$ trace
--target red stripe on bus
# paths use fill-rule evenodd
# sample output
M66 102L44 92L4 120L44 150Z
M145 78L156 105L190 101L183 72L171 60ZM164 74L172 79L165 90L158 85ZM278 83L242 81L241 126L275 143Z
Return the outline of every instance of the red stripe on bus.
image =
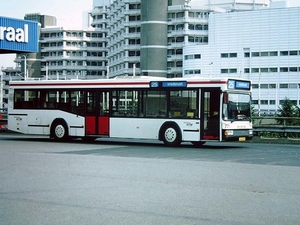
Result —
M20 84L22 83L14 84L9 85L11 86L87 86L93 86L116 85L147 85L150 83L148 82L132 82L128 83L52 83L48 84L44 83L32 83Z
M48 83L50 84L44 83L38 83L40 82L34 83L24 83L10 84L10 86L14 86L18 87L23 86L103 86L107 85L108 86L115 85L119 86L134 85L149 85L150 82L149 81L147 82L128 82L122 83L118 82L110 83L111 82L103 83L97 83L99 82L93 83L65 83L67 82L59 83ZM188 81L189 86L190 85L217 84L227 84L227 81Z

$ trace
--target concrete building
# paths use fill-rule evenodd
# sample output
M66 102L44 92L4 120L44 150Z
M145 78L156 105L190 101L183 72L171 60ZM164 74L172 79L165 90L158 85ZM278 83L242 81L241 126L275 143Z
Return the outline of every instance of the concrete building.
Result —
M40 70L29 64L32 57L21 55L15 61L20 63L22 74L24 74L24 60L27 60L28 77L38 77L28 70L33 69L37 72L39 77L66 78L104 78L108 77L141 75L169 77L200 76L228 76L245 78L253 80L253 102L256 108L266 112L275 112L283 99L288 97L300 106L299 92L298 67L300 54L299 33L299 8L283 8L287 5L283 2L273 2L266 0L172 0L166 1L156 0L94 0L92 9L89 13L90 28L69 30L65 28L41 25L41 49L36 58L40 65ZM29 14L30 18L40 21L39 14ZM49 19L45 21L56 24L56 20Z
M300 32L300 8L277 8L275 9L269 9L253 11L218 13L210 14L209 21L209 32L208 30L209 41L207 45L190 45L184 47L184 62L183 64L184 76L191 76L195 70L200 71L199 77L207 76L220 77L229 77L244 78L252 80L253 86L253 101L255 108L262 113L271 114L275 113L282 102L286 97L291 100L297 105L300 105Z
M36 21L40 23L39 40L39 52L35 53L17 54L15 61L18 66L17 70L21 70L20 74L23 74L23 77L36 78L43 78L47 77L53 79L62 79L79 77L84 79L91 78L100 78L106 76L107 50L106 32L101 32L107 28L105 27L99 27L99 21L95 17L94 24L91 25L96 28L86 28L70 29L56 26L56 18L52 16L42 15L38 13L33 14L26 14L24 19Z
M41 46L41 77L47 77L53 79L79 78L84 79L102 78L106 77L106 56L107 52L106 47L106 38L102 32L99 32L99 28L77 29L67 29L60 27L47 27L41 29L41 40L40 38Z
M247 10L255 10L268 7L269 0L206 0L202 1L194 0L170 0L166 1L154 0L114 0L110 1L100 0L94 0L94 9L90 12L93 19L93 27L97 26L100 17L100 24L106 19L100 15L107 15L108 65L110 72L110 77L121 76L143 75L175 77L182 77L183 65L183 47L191 43L206 45L208 42L208 19L211 12L220 12ZM198 74L198 70L193 73Z
M17 54L16 57L15 62L18 64L21 69L21 73L25 76L29 77L38 78L41 76L41 52L39 51L36 53L29 53L23 54L25 53ZM56 17L48 15L42 15L39 13L34 13L30 14L26 14L24 17L25 20L29 20L38 22L39 23L39 38L41 34L40 29L49 26L56 26L57 22L57 21ZM40 43L38 43L39 45L39 49L41 48Z

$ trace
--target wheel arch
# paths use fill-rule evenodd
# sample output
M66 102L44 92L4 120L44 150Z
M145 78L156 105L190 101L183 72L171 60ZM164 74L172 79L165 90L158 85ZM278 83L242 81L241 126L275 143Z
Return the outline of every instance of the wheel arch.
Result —
M182 132L179 126L176 122L170 121L166 121L168 122L163 123L160 128L159 131L159 141L160 139L162 142L163 138L164 133L163 132L166 127L170 127L171 126L175 128L178 132L178 134L181 141L182 139Z
M69 128L67 122L62 118L57 118L53 120L50 127L50 137L53 138L54 138L54 129L57 124L60 124L65 125L67 134L68 137L69 135Z

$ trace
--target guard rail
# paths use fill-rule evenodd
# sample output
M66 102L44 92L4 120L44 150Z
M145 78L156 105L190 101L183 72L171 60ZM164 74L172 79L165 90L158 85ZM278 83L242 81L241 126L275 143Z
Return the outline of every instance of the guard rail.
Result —
M253 127L254 135L260 136L265 135L275 136L286 137L291 136L296 137L300 137L300 117L252 117L253 121Z

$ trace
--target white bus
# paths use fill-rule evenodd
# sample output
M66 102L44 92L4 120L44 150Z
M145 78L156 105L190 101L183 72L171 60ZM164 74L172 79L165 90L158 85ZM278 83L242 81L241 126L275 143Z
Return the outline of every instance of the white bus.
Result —
M253 134L251 116L251 84L250 80L224 79L175 78L144 77L135 78L88 80L41 80L11 81L9 92L8 121L8 129L17 132L28 134L48 135L56 140L66 140L79 137L87 141L102 137L146 139L155 139L163 141L166 146L178 146L182 142L191 142L196 145L201 145L208 141L244 141L252 138Z

